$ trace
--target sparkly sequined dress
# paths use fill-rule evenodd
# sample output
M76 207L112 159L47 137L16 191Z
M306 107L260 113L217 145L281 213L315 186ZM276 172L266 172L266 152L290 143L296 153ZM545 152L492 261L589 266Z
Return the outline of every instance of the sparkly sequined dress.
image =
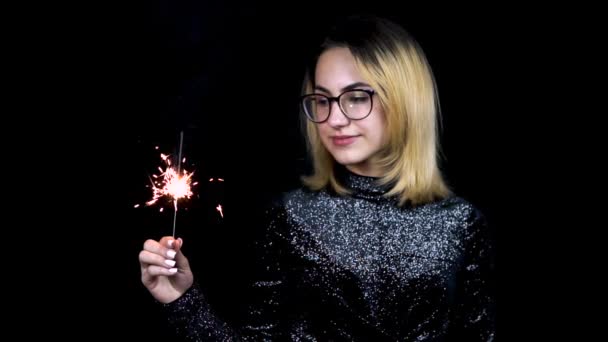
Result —
M256 241L258 271L251 284L246 319L238 326L231 326L215 314L199 287L195 285L176 301L165 305L171 323L179 334L195 341L284 340L293 341L492 341L494 336L495 312L493 262L493 246L484 216L472 205L460 197L454 196L425 205L397 207L394 199L383 197L386 189L374 183L376 179L342 171L339 177L353 192L350 197L341 197L325 191L313 192L302 189L287 193L265 213L268 220L263 238Z

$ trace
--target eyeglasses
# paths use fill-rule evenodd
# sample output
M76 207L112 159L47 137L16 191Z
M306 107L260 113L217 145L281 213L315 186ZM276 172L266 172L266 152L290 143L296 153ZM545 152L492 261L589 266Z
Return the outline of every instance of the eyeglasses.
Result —
M301 104L304 112L309 120L316 123L322 123L329 119L331 109L333 100L337 102L343 114L348 118L352 120L360 120L365 118L371 113L373 106L373 95L376 93L372 90L358 89L352 89L344 92L336 97L330 97L320 94L309 94L301 96Z

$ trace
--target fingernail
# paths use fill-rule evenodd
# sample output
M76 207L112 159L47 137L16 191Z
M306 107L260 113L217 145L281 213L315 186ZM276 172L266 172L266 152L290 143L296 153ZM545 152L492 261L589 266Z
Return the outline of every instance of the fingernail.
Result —
M171 260L165 260L164 262L169 266L173 267L174 265L175 267L176 261L172 260Z
M167 253L168 257L172 259L175 257L176 253L174 250L169 250Z
M168 272L173 273L175 273L179 270L176 268L172 268L168 270L170 271Z
M171 248L172 247L173 247L174 240L169 240L167 244L169 245L167 246Z

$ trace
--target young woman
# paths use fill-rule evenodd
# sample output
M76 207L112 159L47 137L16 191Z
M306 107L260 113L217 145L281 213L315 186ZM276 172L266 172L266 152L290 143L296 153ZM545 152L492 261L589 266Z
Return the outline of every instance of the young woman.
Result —
M305 178L303 188L284 194L266 213L267 222L262 239L256 241L256 279L252 280L250 300L246 303L247 321L240 326L230 326L215 314L198 285L205 277L194 278L185 255L181 252L182 240L171 237L147 241L139 257L143 283L155 299L162 303L179 332L194 340L315 340L490 341L494 335L493 249L483 215L470 203L450 192L438 166L438 99L433 75L421 48L401 27L387 20L373 17L351 17L338 25L329 33L305 79L302 109L314 172Z

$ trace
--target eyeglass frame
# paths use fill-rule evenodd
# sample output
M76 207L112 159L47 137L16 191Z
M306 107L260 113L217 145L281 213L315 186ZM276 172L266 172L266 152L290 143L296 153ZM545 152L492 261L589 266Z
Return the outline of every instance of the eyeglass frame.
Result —
M331 97L323 94L317 93L313 93L302 95L300 98L300 105L307 119L314 123L320 124L325 122L330 119L332 107L332 102L336 102L340 110L344 116L350 120L362 120L366 118L370 115L373 110L373 96L377 93L373 90L365 89L350 89L343 92L336 97ZM340 101L340 99L344 94L356 91L358 91L367 93L370 99L370 110L366 115L361 118L353 118L348 115L342 107ZM309 97L314 95L317 96L322 96L328 99L329 103L329 111L326 118L321 121L316 121L311 118L307 112L303 102L305 98Z

